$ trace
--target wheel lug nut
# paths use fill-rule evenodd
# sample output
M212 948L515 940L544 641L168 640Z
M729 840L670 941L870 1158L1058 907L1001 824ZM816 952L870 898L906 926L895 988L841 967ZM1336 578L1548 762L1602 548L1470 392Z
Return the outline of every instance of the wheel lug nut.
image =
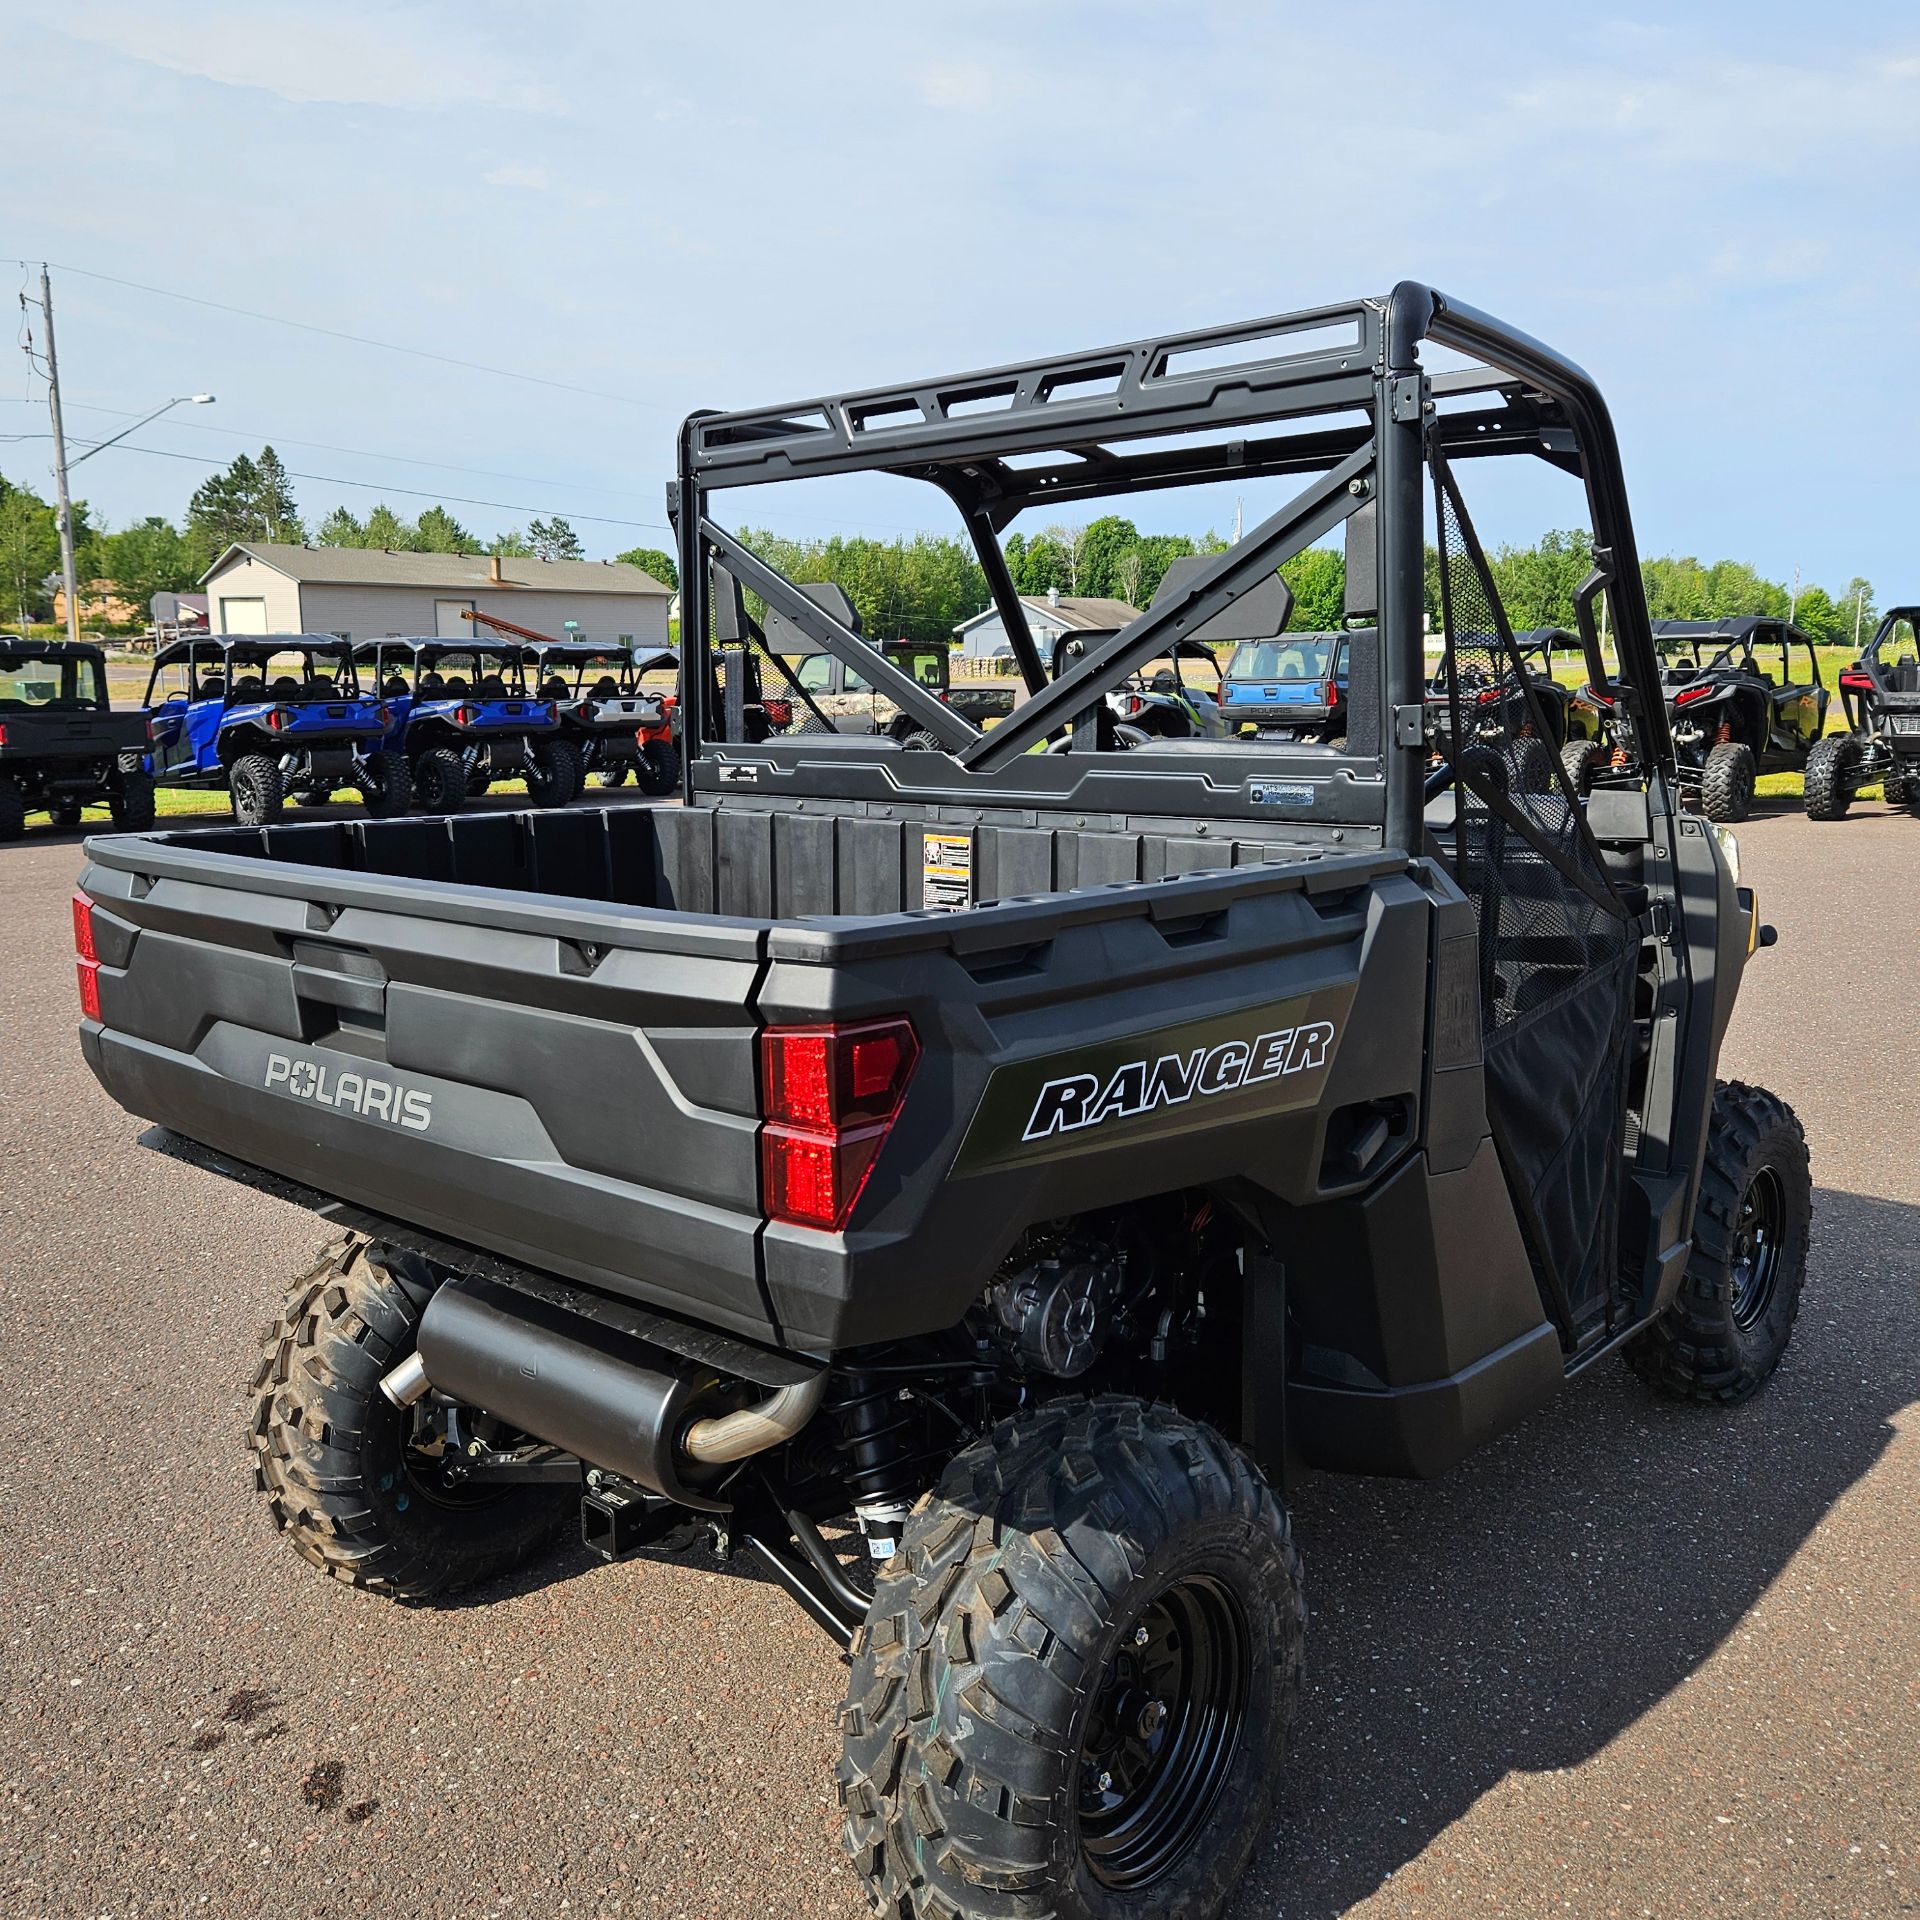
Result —
M1144 1646L1148 1644L1151 1636L1148 1628L1144 1625L1140 1625L1135 1628L1133 1635L1133 1643L1137 1646Z
M1096 1783L1100 1791L1105 1792L1111 1791L1113 1784L1113 1777L1110 1771L1103 1771L1098 1775Z

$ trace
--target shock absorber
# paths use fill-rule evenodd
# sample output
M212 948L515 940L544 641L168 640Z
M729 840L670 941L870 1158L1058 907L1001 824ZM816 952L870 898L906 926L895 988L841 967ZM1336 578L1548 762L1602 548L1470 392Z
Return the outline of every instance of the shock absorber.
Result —
M917 1444L920 1422L912 1402L900 1385L879 1374L851 1371L835 1375L828 1392L827 1409L836 1421L846 1483L851 1493L853 1510L873 1560L886 1560L897 1550L903 1524L918 1494L923 1446Z

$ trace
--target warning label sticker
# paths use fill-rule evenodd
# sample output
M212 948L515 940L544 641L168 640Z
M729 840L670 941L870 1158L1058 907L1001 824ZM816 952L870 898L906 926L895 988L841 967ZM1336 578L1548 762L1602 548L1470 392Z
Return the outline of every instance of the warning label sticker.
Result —
M950 911L968 908L973 902L972 840L970 835L928 832L923 837L923 904L926 908Z

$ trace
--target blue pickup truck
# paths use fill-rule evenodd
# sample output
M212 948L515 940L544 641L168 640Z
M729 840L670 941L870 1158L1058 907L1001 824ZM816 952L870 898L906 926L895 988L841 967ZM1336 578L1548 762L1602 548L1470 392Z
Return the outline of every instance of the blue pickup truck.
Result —
M1250 725L1260 737L1294 741L1342 742L1346 733L1349 636L1335 632L1301 632L1241 641L1229 656L1221 689L1221 704L1229 733L1237 733Z
M350 644L328 634L198 637L165 645L155 655L143 704L152 771L158 786L228 789L237 822L264 825L278 818L287 800L323 805L340 788L357 788L370 815L383 816L407 812L413 797L407 762L386 745L390 718L371 689L362 687Z
M360 643L356 657L369 671L390 717L386 746L406 757L419 806L431 813L453 813L495 781L523 778L531 804L542 807L564 806L578 795L585 781L579 749L562 735L557 705L529 688L525 670L536 658L533 648L521 644L392 637Z

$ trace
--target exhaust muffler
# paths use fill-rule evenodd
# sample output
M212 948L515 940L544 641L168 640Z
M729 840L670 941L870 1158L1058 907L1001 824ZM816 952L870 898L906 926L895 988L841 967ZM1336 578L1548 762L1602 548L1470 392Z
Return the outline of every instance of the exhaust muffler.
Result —
M478 1277L464 1276L443 1283L427 1302L414 1352L383 1379L380 1388L395 1405L407 1405L430 1390L485 1411L538 1439L688 1507L721 1512L727 1503L715 1495L727 1467L797 1435L818 1408L827 1381L823 1371L752 1406L731 1407L716 1395L722 1381L713 1372L680 1362L634 1335L526 1291Z

